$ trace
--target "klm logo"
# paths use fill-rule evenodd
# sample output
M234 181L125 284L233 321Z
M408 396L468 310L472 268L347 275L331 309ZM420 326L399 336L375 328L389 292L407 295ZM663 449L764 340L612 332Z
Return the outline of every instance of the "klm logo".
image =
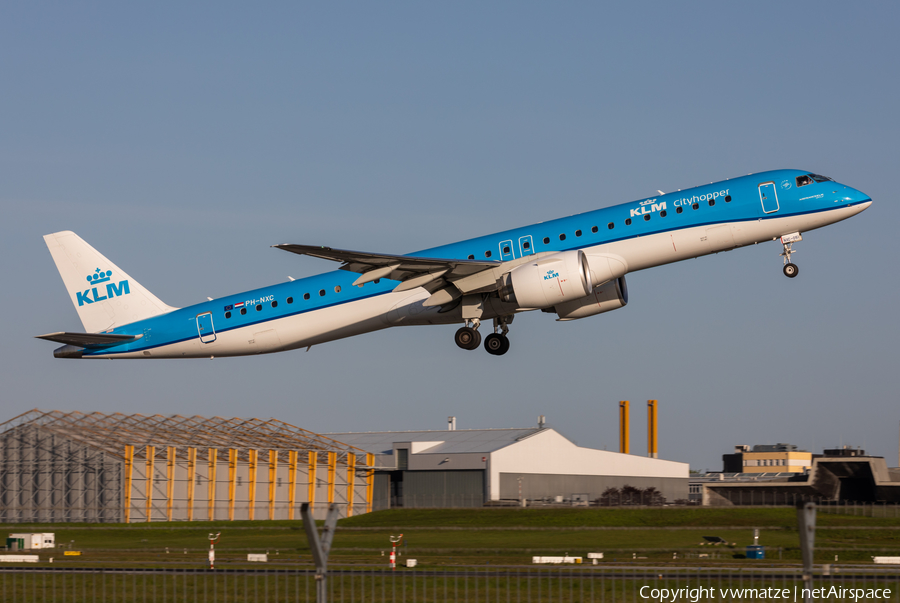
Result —
M118 296L129 294L130 290L128 280L119 281L118 284L111 282L112 271L108 270L104 272L97 268L94 273L85 277L91 287L83 291L76 292L78 307L98 302ZM99 287L94 285L101 285L106 282L105 289L105 295L100 292L104 290L102 286Z
M656 203L657 199L650 199L640 203L639 207L630 210L630 217L635 217L650 213L661 211L666 209L666 202Z
M559 277L559 273L552 269L547 271L546 275L544 276L544 280L551 280Z

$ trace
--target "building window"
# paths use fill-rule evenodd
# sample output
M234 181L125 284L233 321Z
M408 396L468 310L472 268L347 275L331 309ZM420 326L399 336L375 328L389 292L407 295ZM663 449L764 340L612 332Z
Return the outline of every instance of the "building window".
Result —
M397 450L397 470L408 470L409 466L409 449L402 448Z

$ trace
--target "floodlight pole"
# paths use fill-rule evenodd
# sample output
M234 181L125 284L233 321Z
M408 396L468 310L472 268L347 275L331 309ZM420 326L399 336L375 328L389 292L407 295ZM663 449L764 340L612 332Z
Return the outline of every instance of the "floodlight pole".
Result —
M323 530L320 538L311 512L309 503L303 503L301 507L301 516L308 541L316 567L316 603L327 603L327 561L334 534L339 513L337 505L333 503L329 505Z
M812 582L813 574L813 557L816 519L816 505L812 502L808 502L804 504L800 502L797 506L798 527L803 563L803 599L804 603L808 603L811 601L810 596L813 586Z

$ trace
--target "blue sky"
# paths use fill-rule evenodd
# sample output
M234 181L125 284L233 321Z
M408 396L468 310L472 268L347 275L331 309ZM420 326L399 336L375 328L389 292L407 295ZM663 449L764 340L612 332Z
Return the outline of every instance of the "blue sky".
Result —
M447 415L457 415L459 428L529 426L543 413L551 425L582 445L617 450L617 400L632 401L632 453L646 451L644 400L660 399L660 455L715 470L734 444L793 443L810 450L850 443L897 463L898 437L898 212L893 193L898 161L899 43L893 30L900 17L896 3L508 3L199 4L7 3L0 11L0 241L6 304L0 360L4 420L30 408L275 417L317 432L444 428ZM542 313L518 316L512 330L512 352L501 358L461 351L451 341L455 327L399 328L286 354L208 361L65 361L52 358L53 344L31 338L44 332L83 330L40 237L59 230L74 230L167 303L177 306L332 269L332 264L271 249L269 245L287 242L400 253L775 167L810 169L864 191L876 202L857 218L808 234L797 248L798 279L784 278L776 242L630 275L630 304L615 313L563 324Z

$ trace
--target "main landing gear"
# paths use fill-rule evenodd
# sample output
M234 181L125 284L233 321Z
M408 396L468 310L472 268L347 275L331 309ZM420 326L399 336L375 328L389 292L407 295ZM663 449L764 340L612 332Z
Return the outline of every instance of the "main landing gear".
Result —
M792 233L794 234L782 236L780 240L783 246L783 253L781 255L784 259L783 274L789 278L795 278L799 273L799 269L797 265L791 262L791 255L796 252L792 248L793 243L802 240L800 233Z
M499 356L504 354L510 349L510 343L507 334L509 330L508 325L512 320L512 316L494 318L494 333L487 335L484 339L484 346L486 351L490 354ZM473 350L478 348L481 343L481 336L478 331L480 324L480 320L474 318L471 322L472 326L467 325L459 329L455 335L455 341L458 347L468 350Z

